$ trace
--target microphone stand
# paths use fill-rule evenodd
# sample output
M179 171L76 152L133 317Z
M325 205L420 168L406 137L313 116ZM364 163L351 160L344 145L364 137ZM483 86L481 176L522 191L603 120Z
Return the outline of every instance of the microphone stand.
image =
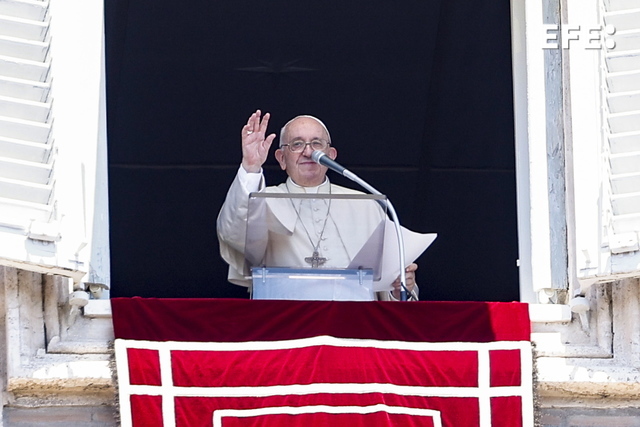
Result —
M317 150L312 153L311 157L313 161L334 171L355 182L373 194L378 195L383 195L382 193L353 173L330 158L322 151ZM392 204L387 197L386 204L394 223L398 242L400 267L400 281L401 287L400 294L401 296L400 301L407 301L408 297L408 290L406 286L405 255L402 232L397 214ZM416 299L414 294L412 292L412 296Z
M400 301L408 301L406 282L405 259L404 242L399 221L396 211L389 199L386 199L386 204L394 223L398 242L400 267L400 282L401 286L400 295ZM342 175L358 184L373 194L378 195L383 195L382 193L353 173L347 169L343 169Z

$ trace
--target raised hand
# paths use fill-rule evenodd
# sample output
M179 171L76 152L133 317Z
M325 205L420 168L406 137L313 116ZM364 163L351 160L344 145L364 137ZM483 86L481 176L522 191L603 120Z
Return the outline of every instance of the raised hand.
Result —
M276 135L272 134L265 137L270 115L268 112L261 118L261 112L258 108L249 118L246 125L242 129L241 133L242 141L242 154L243 152L242 166L248 173L256 173L260 172L262 166L267 159L270 147Z

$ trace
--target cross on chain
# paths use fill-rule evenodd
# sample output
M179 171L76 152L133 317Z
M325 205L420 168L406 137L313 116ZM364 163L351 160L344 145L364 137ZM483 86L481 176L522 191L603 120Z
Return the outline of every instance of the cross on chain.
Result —
M324 264L327 260L328 259L324 257L320 257L320 256L317 250L315 250L312 255L311 257L305 257L305 262L310 263L313 269L314 268L318 268L319 266Z

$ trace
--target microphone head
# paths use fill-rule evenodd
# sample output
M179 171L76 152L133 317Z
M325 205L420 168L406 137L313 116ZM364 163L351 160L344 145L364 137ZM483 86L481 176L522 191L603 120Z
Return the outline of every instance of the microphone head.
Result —
M319 163L320 163L320 159L324 156L326 156L327 155L323 152L319 150L314 150L311 156L311 157L314 162Z

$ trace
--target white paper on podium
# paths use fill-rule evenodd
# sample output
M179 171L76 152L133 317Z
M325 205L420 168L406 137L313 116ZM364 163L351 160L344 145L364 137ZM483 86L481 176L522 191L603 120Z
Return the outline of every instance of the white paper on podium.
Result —
M381 277L380 281L374 282L374 291L385 291L393 289L391 285L400 274L399 261L399 247L395 225L391 220L387 218L384 224L384 242L383 253L381 263ZM405 259L406 267L415 261L433 242L437 238L437 233L418 233L410 230L404 227L401 227L405 250ZM373 240L379 239L379 232L375 230L371 237L358 253L353 259L348 268L352 269L356 269L362 266L364 260L368 260L372 258L370 253L375 244L368 244Z

